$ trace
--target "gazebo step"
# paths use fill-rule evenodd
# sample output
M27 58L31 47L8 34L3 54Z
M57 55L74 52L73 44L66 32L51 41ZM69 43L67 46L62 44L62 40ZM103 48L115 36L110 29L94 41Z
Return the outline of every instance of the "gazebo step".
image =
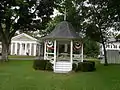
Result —
M53 72L55 73L68 73L70 71L60 71L56 70L56 71Z
M72 64L69 62L59 61L61 62L56 62L54 70L55 73L67 73L72 70Z

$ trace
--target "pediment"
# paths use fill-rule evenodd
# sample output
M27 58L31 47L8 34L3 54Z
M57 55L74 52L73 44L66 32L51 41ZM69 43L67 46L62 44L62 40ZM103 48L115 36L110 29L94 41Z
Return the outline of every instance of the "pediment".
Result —
M30 36L24 33L20 34L12 38L12 41L37 41L37 39Z

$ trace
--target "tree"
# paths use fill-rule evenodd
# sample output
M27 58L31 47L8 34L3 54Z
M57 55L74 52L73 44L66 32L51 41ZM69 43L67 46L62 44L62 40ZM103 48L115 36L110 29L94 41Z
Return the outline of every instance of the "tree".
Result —
M85 37L84 40L84 53L86 56L96 58L99 54L99 46L97 42L93 40L89 39L91 38Z
M62 21L64 20L64 16L66 13L66 21L70 22L73 26L75 28L76 32L81 32L82 30L82 24L85 18L84 17L86 13L86 7L84 7L82 2L86 1L84 0L57 0L56 5L57 5L56 9L61 13L63 18ZM83 10L84 8L84 12Z
M83 3L86 3L84 4L88 9L88 13L87 11L86 18L87 22L86 29L84 29L86 33L87 36L96 41L102 43L104 50L105 61L105 65L108 65L107 61L106 52L105 43L109 37L109 29L114 27L115 28L119 24L117 20L118 20L118 17L116 15L118 14L114 13L116 14L111 14L114 12L112 11L111 10L110 6L109 6L112 0L89 0ZM115 8L114 9L115 11Z
M39 32L39 33L41 36L42 37L46 36L47 35L54 29L57 24L63 20L63 16L62 15L58 15L54 17L53 16L52 20L51 20L46 24L45 29Z
M11 38L14 36L15 32L19 30L19 31L22 30L36 30L39 28L37 27L39 23L39 25L42 29L42 25L43 27L47 21L48 22L49 19L50 21L50 15L52 15L53 14L54 0L1 0L0 3L0 33L2 44L2 60L3 60L7 61L8 59L8 55L9 47L11 42ZM37 17L40 19L35 19Z

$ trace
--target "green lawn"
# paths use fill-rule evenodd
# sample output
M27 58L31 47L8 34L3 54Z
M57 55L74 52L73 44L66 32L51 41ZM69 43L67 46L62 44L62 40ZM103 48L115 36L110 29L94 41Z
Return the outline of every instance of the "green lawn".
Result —
M33 61L9 61L11 62L4 63L0 63L0 90L120 90L120 65L116 65L102 66L104 65L97 64L97 70L94 72L78 72L76 73L72 72L68 74L56 74L52 72L42 71L35 71L32 67L32 65Z
M35 58L35 56L21 56L13 55L9 55L8 58Z

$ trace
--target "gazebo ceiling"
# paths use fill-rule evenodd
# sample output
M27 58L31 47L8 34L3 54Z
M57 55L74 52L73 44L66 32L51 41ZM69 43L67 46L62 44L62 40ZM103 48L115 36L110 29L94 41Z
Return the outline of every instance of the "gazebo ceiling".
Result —
M61 22L57 25L56 26L54 30L47 36L43 37L43 39L61 39L59 40L64 39L70 40L73 39L80 39L79 35L75 32L75 30L72 25L72 24L66 21L63 21Z

